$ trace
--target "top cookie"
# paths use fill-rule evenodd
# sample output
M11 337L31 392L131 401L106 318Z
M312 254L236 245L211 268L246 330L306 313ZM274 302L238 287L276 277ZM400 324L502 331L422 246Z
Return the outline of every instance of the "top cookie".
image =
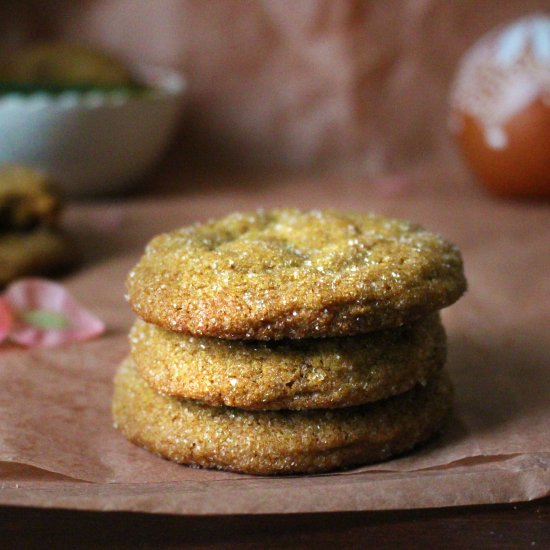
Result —
M330 210L305 212L294 209L271 210L232 214L220 220L192 226L157 236L149 244L144 255L129 275L127 281L129 300L136 314L145 320L172 331L231 339L272 339L345 336L405 324L451 304L459 298L466 288L460 253L456 247L438 236L408 222L362 213L344 213Z

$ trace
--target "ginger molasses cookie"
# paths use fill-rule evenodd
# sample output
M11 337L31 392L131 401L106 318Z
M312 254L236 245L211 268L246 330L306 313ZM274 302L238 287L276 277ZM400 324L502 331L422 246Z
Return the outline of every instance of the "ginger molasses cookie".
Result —
M113 407L114 423L130 441L155 453L180 463L258 474L315 473L379 461L404 452L425 441L439 430L450 410L452 398L451 384L443 370L436 374L425 387L421 385L401 395L371 404L340 409L300 411L246 411L224 407L215 407L156 394L137 373L131 360L125 360L116 377Z
M0 166L0 288L12 280L22 276L54 273L71 264L74 257L74 251L67 239L57 228L61 209L61 201L48 177L39 171L23 166L7 164Z
M134 82L131 73L122 62L111 55L98 49L85 45L65 43L45 43L32 46L5 59L0 64L0 79L6 82L43 85L50 84L69 86L91 84L99 86L107 86L124 85Z
M61 208L61 201L48 177L43 173L24 166L10 164L0 165L0 232L8 230L15 231L26 231L38 226L52 227L57 224Z
M436 313L427 318L402 327L355 336L335 338L273 341L236 341L205 337L196 337L171 332L138 319L130 333L133 360L141 376L158 392L182 398L193 399L215 406L225 405L245 409L300 409L344 407L378 400L407 391L417 384L423 383L444 365L446 351L445 332Z
M363 213L277 209L229 215L221 220L184 228L158 236L150 242L143 257L129 275L127 283L130 302L138 317L172 331L231 339L274 339L343 336L402 325L449 305L460 297L466 286L460 254L457 248L437 235L410 223Z
M0 288L17 278L30 275L43 275L56 273L72 264L74 260L74 249L62 234L46 229L41 229L26 233L0 233Z

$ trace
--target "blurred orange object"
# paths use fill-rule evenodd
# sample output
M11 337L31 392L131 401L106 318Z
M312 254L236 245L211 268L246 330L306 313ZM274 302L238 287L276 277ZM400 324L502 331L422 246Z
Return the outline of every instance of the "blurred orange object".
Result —
M550 197L550 17L531 16L483 37L466 55L460 67L451 96L451 128L467 162L478 177L491 191L504 196Z
M506 148L502 149L492 147L487 142L483 128L473 116L463 115L456 138L468 163L479 178L489 189L497 194L507 196L543 196L550 197L550 106L538 100L510 119L503 128L508 140Z

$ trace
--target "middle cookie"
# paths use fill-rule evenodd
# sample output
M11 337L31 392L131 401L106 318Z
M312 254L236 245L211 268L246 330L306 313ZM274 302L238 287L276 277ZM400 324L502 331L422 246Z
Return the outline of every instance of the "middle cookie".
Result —
M258 410L329 408L352 406L387 398L407 391L417 384L423 384L444 364L446 353L446 337L437 314L406 326L357 336L334 338L285 341L230 341L205 337L194 337L170 332L138 319L130 332L132 357L141 375L157 392L182 398L198 400L213 406L226 406Z

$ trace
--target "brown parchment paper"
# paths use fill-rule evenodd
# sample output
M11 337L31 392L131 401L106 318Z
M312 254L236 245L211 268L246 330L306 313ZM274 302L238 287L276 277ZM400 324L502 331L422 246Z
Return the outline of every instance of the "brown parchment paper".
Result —
M94 341L45 351L0 347L0 504L198 514L280 513L426 507L505 502L532 499L550 494L550 355L548 299L550 295L550 205L498 201L475 192L458 196L437 196L413 191L394 197L378 196L364 180L273 180L194 181L185 196L134 199L126 204L75 205L68 214L67 226L80 245L86 261L81 269L66 279L66 284L81 301L105 320L109 328L106 335ZM133 316L123 298L125 275L150 237L159 231L238 209L277 205L364 209L414 219L454 240L463 250L470 287L464 299L444 312L450 347L448 368L456 385L456 413L444 436L413 453L389 462L330 475L266 478L188 468L167 462L130 444L112 428L110 414L111 378L128 348L126 337ZM439 180L432 174L434 187Z

